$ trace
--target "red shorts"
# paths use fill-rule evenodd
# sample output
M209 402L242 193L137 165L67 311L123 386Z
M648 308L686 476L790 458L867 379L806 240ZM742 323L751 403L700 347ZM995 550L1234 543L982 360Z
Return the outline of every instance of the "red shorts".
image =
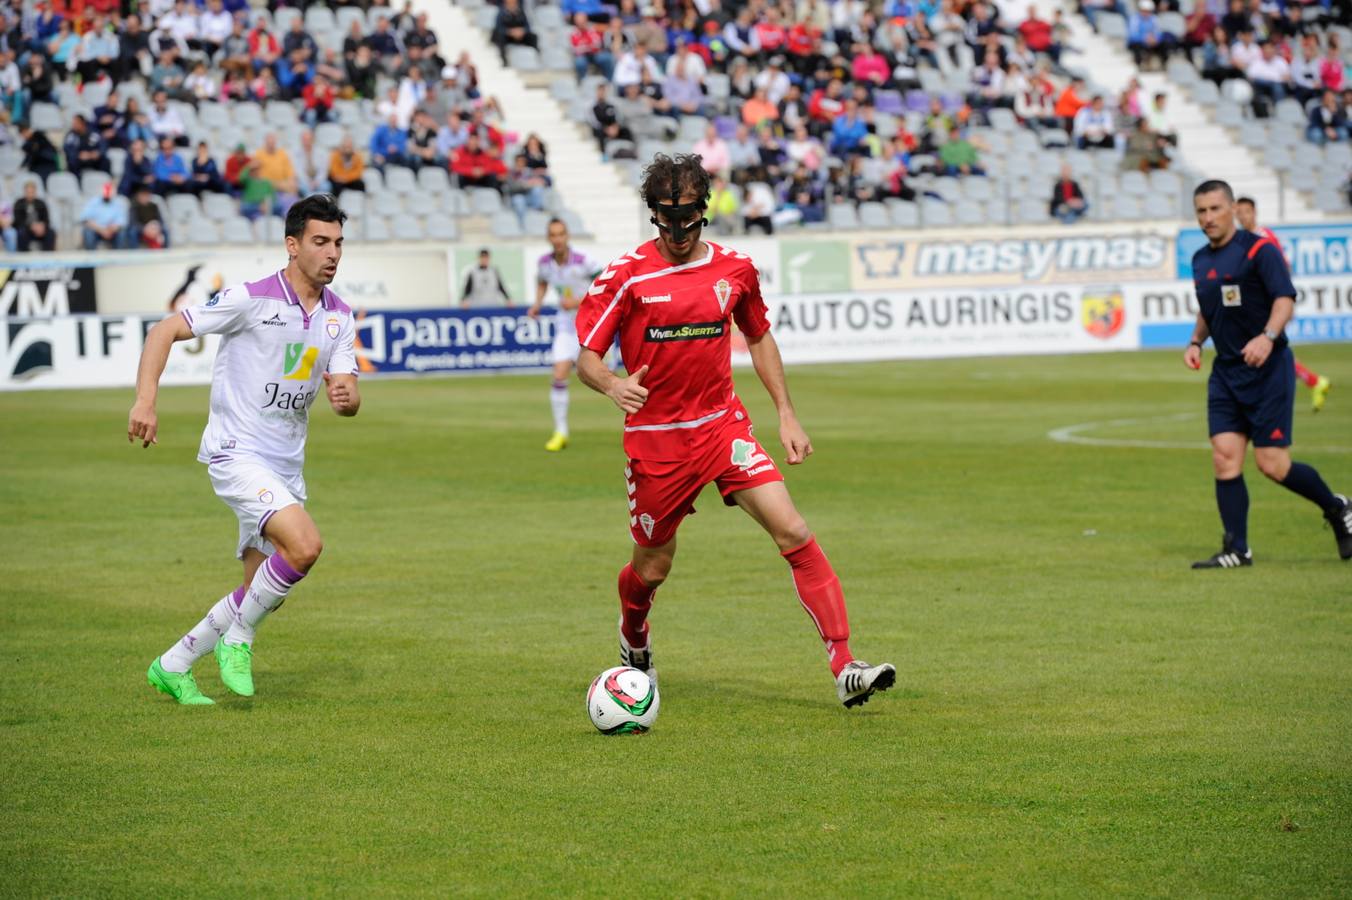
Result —
M673 461L629 460L625 470L632 539L641 546L650 547L665 544L673 538L681 521L695 511L694 502L703 487L711 482L716 484L727 505L736 505L731 496L734 492L784 480L776 465L753 435L749 418L738 419L729 415L727 424L712 430L707 438L699 442L689 458Z

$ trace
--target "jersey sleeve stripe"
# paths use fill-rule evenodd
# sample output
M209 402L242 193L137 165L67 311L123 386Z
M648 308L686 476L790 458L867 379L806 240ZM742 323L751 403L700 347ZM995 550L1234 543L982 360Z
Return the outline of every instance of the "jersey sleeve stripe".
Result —
M616 292L615 298L611 302L586 337L580 342L585 346L590 343L600 327L618 304L629 287L635 283L705 265L714 259L714 249L711 244L708 254L699 260L675 266L670 266L656 271L634 276L625 281ZM604 288L598 289L600 285L594 285L588 292L593 295L601 292Z
M583 346L587 346L605 321L617 306L627 283L616 295L586 337L581 342Z
M1247 259L1253 259L1263 246L1275 246L1274 242L1269 237L1263 237L1250 248L1247 254Z
M186 308L181 311L182 316L186 321L190 329L194 329L194 323L190 311Z

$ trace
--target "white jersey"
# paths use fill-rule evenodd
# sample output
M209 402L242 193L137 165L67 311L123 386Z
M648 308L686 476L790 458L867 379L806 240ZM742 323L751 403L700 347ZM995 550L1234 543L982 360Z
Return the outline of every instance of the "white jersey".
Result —
M323 373L356 374L355 329L350 307L326 287L312 316L306 313L290 283L279 272L262 280L229 287L205 302L181 311L195 335L218 334L223 336L214 362L209 417L197 457L200 462L215 463L240 456L261 459L280 474L298 474L303 467L309 408L321 391Z
M595 275L604 269L603 265L598 264L587 256L569 248L566 259L563 263L559 263L552 252L543 255L538 262L538 281L553 289L560 299L568 298L580 300L586 296ZM560 306L556 315L556 333L575 335L576 308L567 311Z

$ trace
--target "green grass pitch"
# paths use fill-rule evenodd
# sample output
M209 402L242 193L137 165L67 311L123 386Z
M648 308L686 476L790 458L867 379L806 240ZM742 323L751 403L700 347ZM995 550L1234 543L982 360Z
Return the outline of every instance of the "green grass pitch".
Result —
M673 577L659 592L652 623L663 705L652 734L606 739L589 726L582 698L592 676L616 662L614 577L629 550L617 411L575 384L573 447L555 456L540 449L550 430L546 376L364 382L361 416L340 421L317 403L310 437L309 506L327 542L310 578L259 633L254 700L226 696L209 656L196 671L217 708L181 709L145 685L145 666L238 581L234 520L193 458L207 410L205 388L163 390L160 445L146 452L125 443L129 390L0 394L0 534L3 538L0 707L0 894L42 896L592 895L717 896L1344 896L1352 892L1352 565L1341 562L1316 510L1248 469L1255 569L1195 574L1187 566L1220 544L1203 418L1204 380L1171 353L795 367L789 381L817 454L787 474L792 492L843 578L859 655L898 664L899 687L853 712L838 707L820 646L770 540L709 491L684 527ZM1346 347L1310 347L1300 357L1335 380L1328 408L1315 417L1299 393L1295 456L1317 465L1337 491L1352 491L1352 355ZM737 376L767 446L782 460L765 395L748 370ZM1064 444L1047 434L1074 425L1073 436L1110 444ZM1130 441L1194 444L1197 450L1119 445Z

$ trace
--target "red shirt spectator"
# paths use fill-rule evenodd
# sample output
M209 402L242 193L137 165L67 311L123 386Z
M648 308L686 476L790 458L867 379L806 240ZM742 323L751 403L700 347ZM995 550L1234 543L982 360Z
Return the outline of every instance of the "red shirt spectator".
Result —
M570 40L573 53L577 56L589 55L598 52L604 48L604 36L600 29L589 23L585 28L575 27L570 36Z
M774 10L770 10L763 19L755 24L753 30L758 38L762 52L769 53L776 52L785 45L787 38L787 33L778 20L778 15Z
M839 82L834 80L828 84L826 89L819 88L813 92L809 101L809 116L813 119L830 125L843 112L844 104L841 95L841 86Z
M280 46L276 39L260 24L248 33L248 44L251 57L271 62L280 54Z
M788 32L786 38L786 46L789 53L799 57L806 57L814 51L820 32L814 28L805 20L794 25Z
M312 82L306 85L302 91L302 97L305 109L316 109L326 112L331 109L336 98L336 93L331 83L324 79L317 78Z
M474 179L489 175L500 178L506 175L507 169L502 160L477 146L478 141L472 139L453 152L450 168L453 172L465 178Z
M1053 33L1051 23L1037 17L1036 8L1030 7L1028 18L1018 26L1018 30L1023 37L1029 49L1035 52L1047 52L1052 45Z
M1339 57L1337 46L1331 42L1327 54L1320 62L1319 69L1320 78L1323 89L1337 92L1342 90L1344 78L1343 66Z

